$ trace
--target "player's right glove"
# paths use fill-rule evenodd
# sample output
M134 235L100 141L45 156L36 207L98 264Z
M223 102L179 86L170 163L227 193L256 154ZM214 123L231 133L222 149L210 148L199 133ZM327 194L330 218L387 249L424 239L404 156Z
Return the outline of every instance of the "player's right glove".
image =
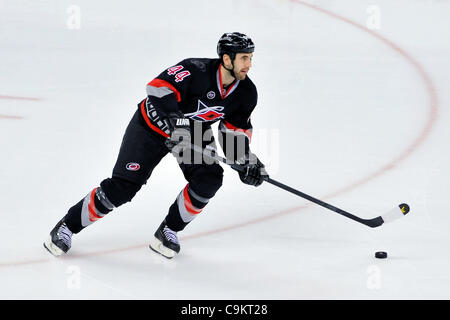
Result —
M191 131L190 126L189 119L185 118L183 114L180 112L178 113L170 113L166 119L164 119L169 129L170 133L170 138L166 139L165 143L169 150L176 156L180 156L181 158L183 151L190 147L191 141Z
M257 186L261 185L268 176L264 165L254 154L250 153L251 154L237 161L240 163L244 170L239 172L239 176L242 182L250 185Z

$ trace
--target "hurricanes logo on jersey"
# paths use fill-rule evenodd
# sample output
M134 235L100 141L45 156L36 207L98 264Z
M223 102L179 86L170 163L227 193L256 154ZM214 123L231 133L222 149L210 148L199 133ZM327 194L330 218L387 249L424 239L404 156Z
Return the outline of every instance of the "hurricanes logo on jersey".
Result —
M191 118L189 119L205 122L209 121L213 121L224 117L224 113L220 112L225 108L221 106L214 106L210 107L205 104L200 100L198 100L198 107L196 112L185 114L185 116Z
M126 165L126 169L130 171L138 171L140 168L140 164L132 162L133 163L129 163Z

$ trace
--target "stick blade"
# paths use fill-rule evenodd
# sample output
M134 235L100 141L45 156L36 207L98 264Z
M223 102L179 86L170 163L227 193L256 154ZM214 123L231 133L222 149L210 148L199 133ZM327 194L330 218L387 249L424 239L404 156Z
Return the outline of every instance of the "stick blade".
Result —
M398 219L404 216L409 213L410 209L409 205L405 203L403 203L398 206L394 208L381 217L385 223L388 223Z

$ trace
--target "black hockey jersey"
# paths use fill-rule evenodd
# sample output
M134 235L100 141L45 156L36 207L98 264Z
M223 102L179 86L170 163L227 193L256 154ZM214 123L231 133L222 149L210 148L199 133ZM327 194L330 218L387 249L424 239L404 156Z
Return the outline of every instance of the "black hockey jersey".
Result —
M169 113L180 112L192 122L202 123L207 128L216 121L220 121L219 130L225 133L231 133L237 135L245 135L249 143L251 139L252 127L250 116L257 103L257 91L255 86L248 76L243 80L236 80L225 89L221 82L220 59L190 58L182 61L164 71L154 79L147 84L147 98L140 102L138 106L145 121L151 129L168 138L170 133L166 124L163 120Z

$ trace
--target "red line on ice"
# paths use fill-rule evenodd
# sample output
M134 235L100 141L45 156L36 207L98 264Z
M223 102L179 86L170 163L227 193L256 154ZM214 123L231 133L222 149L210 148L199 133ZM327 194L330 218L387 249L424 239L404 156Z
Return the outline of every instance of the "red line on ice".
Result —
M385 173L396 166L408 157L424 142L431 132L438 115L438 102L436 90L431 79L422 66L410 55L404 50L390 40L371 30L347 18L338 15L332 12L300 0L290 0L291 2L308 7L325 14L333 18L349 24L364 32L365 32L380 40L399 54L409 62L419 74L424 84L429 96L429 101L428 106L429 110L427 120L423 128L416 138L401 152L388 163L382 166L374 172L355 181L321 198L324 199L334 197L354 189L368 182ZM309 203L279 211L269 215L239 223L203 232L180 238L186 240L198 238L209 235L236 229L294 213L311 205ZM64 260L82 257L99 255L126 251L144 248L148 245L136 245L122 248L100 251L82 254L74 254L63 257ZM47 259L28 260L13 262L0 263L0 267L7 267L48 262L54 258L50 257Z
M22 119L24 118L20 116L4 115L0 114L0 119L11 119L15 120L13 119L19 120L17 119Z
M43 99L31 97L8 96L6 95L0 95L0 99L15 100L35 101L40 101ZM20 116L8 115L4 115L0 114L0 119L4 119L17 120L23 119L24 118Z
M21 100L34 101L38 101L42 100L40 98L28 97L9 96L4 95L0 95L0 99L17 100Z

